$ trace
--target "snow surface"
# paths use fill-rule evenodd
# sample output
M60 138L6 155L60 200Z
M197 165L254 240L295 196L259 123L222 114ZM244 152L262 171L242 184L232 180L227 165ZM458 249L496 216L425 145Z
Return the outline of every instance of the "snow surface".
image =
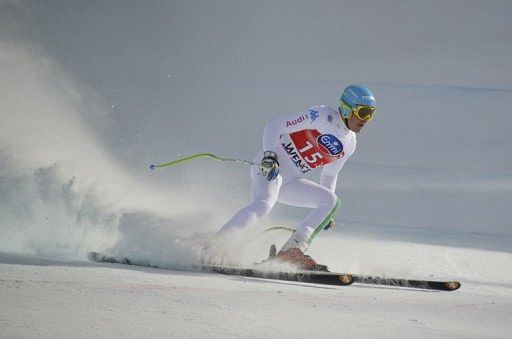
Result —
M512 212L512 116L509 103L512 92L512 5L511 1L316 1L237 1L125 2L0 1L0 337L309 337L316 335L367 337L509 337L512 329ZM251 160L260 148L262 129L268 120L318 104L336 105L341 89L351 83L368 84L374 91L379 105L375 119L359 134L357 151L343 170L337 190L342 202L335 230L320 235L308 253L334 270L403 278L458 279L464 286L453 294L366 286L328 287L171 270L160 270L89 263L86 253L93 250L144 259L174 267L197 263L199 242L210 237L234 212L248 201L249 170L242 165L200 160L174 168L150 172L147 165L201 152ZM270 244L283 244L288 234L277 230L248 245L239 243L236 258L242 265L264 258ZM270 226L293 226L307 211L278 205L264 222L249 232L249 237Z
M412 271L401 276L453 277L462 280L463 288L454 292L441 292L358 285L337 287L167 270L144 268L123 265L76 262L61 262L30 257L4 254L0 255L0 292L2 336L9 337L234 337L295 337L304 338L313 336L415 338L449 337L486 338L506 338L510 336L510 317L512 310L512 285L508 271L512 257L510 253L448 248L402 243L380 245L375 242L353 239L345 244L352 255L343 257L347 263L338 267L350 267L355 258L373 250L373 259L379 262L379 266L389 266L389 272L404 270L412 267ZM328 247L340 245L338 241L328 241L321 244Z

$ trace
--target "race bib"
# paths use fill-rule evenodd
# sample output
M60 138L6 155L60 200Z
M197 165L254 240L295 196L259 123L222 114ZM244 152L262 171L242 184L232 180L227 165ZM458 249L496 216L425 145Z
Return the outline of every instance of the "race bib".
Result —
M294 163L301 173L306 173L317 167L333 162L343 157L345 153L342 142L335 136L331 134L323 134L316 130L304 130L281 136L281 144L285 151L290 156L290 160Z

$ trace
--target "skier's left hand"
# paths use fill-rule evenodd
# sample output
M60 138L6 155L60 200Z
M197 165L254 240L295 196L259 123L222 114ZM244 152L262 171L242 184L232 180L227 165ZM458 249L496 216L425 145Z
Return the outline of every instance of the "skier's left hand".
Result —
M325 231L332 229L336 228L335 227L335 220L333 219L331 219L324 228Z

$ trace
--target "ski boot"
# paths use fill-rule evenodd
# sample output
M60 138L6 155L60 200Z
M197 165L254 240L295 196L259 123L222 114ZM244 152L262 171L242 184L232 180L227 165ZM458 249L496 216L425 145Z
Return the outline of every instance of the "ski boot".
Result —
M315 263L317 262L309 256L304 254L299 248L291 248L285 251L280 250L277 254L276 246L273 244L270 249L269 254L269 258L263 262L269 262L276 261L277 262L288 263L294 266L300 270L323 271L328 272L327 266Z

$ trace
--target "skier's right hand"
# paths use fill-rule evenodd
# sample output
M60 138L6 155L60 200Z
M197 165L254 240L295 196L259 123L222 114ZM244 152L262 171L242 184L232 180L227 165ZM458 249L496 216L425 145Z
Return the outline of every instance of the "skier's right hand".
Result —
M261 172L267 179L269 181L276 179L279 173L279 164L276 153L271 151L265 151L264 154L263 158L260 165L261 171Z
M323 230L326 231L332 229L336 228L335 227L335 223L336 224L334 219L331 219L324 228Z

